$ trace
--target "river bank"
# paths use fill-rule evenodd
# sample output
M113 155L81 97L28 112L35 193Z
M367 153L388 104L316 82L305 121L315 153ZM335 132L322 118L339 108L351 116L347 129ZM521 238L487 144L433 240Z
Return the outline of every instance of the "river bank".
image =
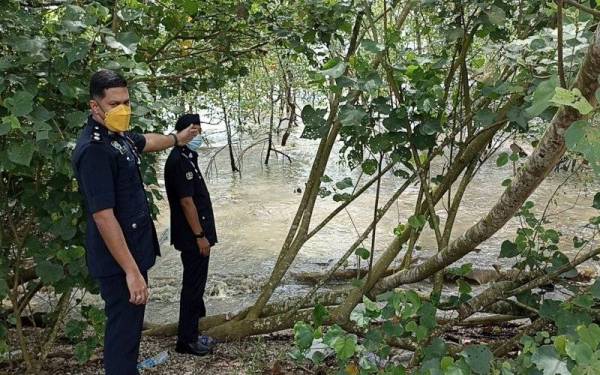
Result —
M179 354L174 351L175 343L173 337L142 337L140 351L140 359L151 357L163 351L168 351L168 358L165 363L150 369L143 370L140 374L183 375L210 374L221 375L257 375L261 374L280 375L332 375L337 373L336 361L334 357L327 357L323 364L315 365L306 361L299 363L293 361L288 354L293 350L294 338L291 329L279 333L257 336L219 344L212 355L197 357ZM74 356L73 347L63 340L59 340L46 362L42 375L103 375L101 349L97 349L90 360L84 364L78 363ZM443 336L447 340L461 345L470 344L483 344L494 338L510 337L528 320L524 319L516 323L507 322L496 325L479 324L457 328L448 332ZM398 349L392 348L392 361L406 364L413 353ZM16 364L12 367L6 364L0 365L0 375L24 374L24 369ZM11 341L17 340L11 330L9 337ZM37 332L30 330L29 338L35 337Z

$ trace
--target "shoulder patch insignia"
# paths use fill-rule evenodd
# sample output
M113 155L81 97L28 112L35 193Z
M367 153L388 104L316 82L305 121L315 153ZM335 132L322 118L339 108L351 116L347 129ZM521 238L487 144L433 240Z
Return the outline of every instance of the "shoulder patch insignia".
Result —
M126 152L126 150L124 148L118 141L115 140L111 142L111 145L116 149L122 154L125 154Z
M192 180L193 178L193 173L191 172L187 172L186 175L186 179L188 180Z

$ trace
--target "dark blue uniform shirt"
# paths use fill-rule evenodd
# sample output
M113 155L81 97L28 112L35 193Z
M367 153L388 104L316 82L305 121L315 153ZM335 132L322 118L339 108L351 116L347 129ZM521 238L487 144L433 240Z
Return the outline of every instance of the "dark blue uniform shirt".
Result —
M102 210L112 208L121 227L128 246L141 272L147 271L155 262L156 255L160 255L160 251L155 228L151 218L148 203L139 169L139 156L145 145L145 139L143 135L131 132L120 134L111 132L105 127L94 120L90 115L88 122L78 139L72 158L74 171L87 208L86 253L88 268L92 277L98 278L123 274L123 270L111 255L103 240L92 216L93 214Z
M185 146L172 149L166 162L164 172L166 190L171 211L170 215L171 223L171 243L177 250L198 250L197 242L184 214L180 201L181 198L192 197L198 212L200 223L211 246L217 243L217 237L212 206L208 190L198 166L198 154Z

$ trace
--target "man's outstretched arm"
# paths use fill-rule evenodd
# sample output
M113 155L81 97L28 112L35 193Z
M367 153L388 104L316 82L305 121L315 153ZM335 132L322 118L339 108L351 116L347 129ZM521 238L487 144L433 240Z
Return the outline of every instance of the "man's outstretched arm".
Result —
M191 125L176 134L165 135L153 133L144 134L145 141L145 145L142 152L154 152L161 151L176 145L184 145L191 141L196 136L199 134L199 126Z

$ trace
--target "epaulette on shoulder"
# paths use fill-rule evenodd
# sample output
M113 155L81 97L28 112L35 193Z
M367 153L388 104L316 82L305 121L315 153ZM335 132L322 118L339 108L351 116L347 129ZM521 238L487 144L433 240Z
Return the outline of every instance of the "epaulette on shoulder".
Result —
M94 129L91 134L91 142L96 143L101 143L102 141L102 135L99 131L98 127L96 126L95 125Z

